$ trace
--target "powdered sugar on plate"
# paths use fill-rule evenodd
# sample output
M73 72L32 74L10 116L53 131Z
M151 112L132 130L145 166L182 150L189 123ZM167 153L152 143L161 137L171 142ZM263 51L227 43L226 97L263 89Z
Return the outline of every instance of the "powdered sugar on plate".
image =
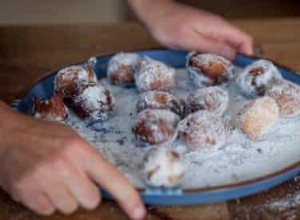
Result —
M300 117L296 117L291 119L280 119L272 130L257 141L250 140L242 134L239 130L232 128L230 137L229 135L224 146L217 150L190 151L179 145L175 146L175 149L180 152L186 169L185 177L181 187L184 189L189 189L223 185L253 179L282 169L300 160ZM110 85L107 79L103 79L102 82L109 90L115 98L115 110L111 119L105 122L101 122L88 124L75 116L71 113L67 122L73 128L94 147L111 161L119 170L125 174L134 185L141 188L145 187L141 173L141 167L145 154L150 148L135 147L135 138L131 131L136 115L136 103L139 97L139 93L136 88L126 88ZM248 100L239 93L234 81L228 87L230 100L228 109L225 113L226 119L233 121L237 113L240 109ZM186 99L190 91L194 89L190 83L187 75L186 70L176 70L176 90L170 91L179 98Z

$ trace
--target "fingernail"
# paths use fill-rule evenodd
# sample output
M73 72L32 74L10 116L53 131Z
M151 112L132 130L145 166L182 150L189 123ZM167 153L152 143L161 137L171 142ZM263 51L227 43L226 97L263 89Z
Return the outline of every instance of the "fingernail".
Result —
M146 213L145 208L141 206L141 207L134 208L136 209L133 211L132 218L135 220L139 220L143 219Z

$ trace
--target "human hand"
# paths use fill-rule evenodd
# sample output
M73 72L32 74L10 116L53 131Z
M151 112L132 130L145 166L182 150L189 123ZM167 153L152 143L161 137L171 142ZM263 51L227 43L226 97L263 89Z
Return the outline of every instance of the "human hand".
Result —
M120 205L132 219L142 219L145 214L145 210L137 192L123 175L112 165L108 162L86 142L82 139L70 128L62 124L39 120L14 112L4 104L0 102L0 186L10 194L14 200L18 201L37 213L44 215L48 215L57 210L65 214L73 213L80 206L86 209L93 209L100 203L101 197L99 189L96 184L98 184L113 195Z
M184 5L168 0L128 0L141 21L157 41L166 46L173 49L193 50L218 54L223 56L231 60L235 57L236 53L241 53L249 55L253 54L253 42L251 36L247 34L220 17L211 13Z

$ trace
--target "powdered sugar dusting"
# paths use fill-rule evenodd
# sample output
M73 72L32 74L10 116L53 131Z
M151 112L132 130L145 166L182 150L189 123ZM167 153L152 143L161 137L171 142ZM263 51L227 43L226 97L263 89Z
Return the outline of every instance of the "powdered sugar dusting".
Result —
M284 80L278 83L277 83L270 88L268 89L266 94L275 99L275 100L279 106L280 110L280 115L284 117L293 117L299 114L300 112L300 88L296 85L290 82Z
M251 138L256 139L260 138L264 134L268 132L275 124L279 117L279 108L274 99L270 97L266 96L261 98L251 101L245 105L239 114L238 121L238 127L246 134Z
M76 72L78 77L75 82L84 82L88 83L90 79L90 75L88 71L84 68L81 66L69 66L71 67L67 67L59 71L57 75L58 76L62 75L64 81L74 80L73 79L72 73L74 73ZM93 79L94 83L96 83L96 79ZM57 88L57 85L56 86Z
M55 91L60 93L65 97L71 97L75 96L79 93L85 88L90 85L96 85L97 81L97 77L93 69L96 63L96 59L95 57L91 57L88 61L88 62L82 65L75 65L64 68L58 71L57 75L55 76L54 85L54 89Z
M136 106L137 112L139 112L145 109L166 109L172 111L180 116L182 116L184 111L184 101L180 100L175 96L167 92L159 91L149 91L141 94L137 102Z
M146 109L137 115L135 124L133 128L133 132L134 132L138 140L143 142L146 144L162 144L167 142L171 142L174 138L176 126L180 119L179 116L172 112L167 110L155 109Z
M148 151L147 155L146 155L142 170L143 177L149 186L160 187L165 187L170 188L179 185L184 176L184 166L181 161L179 154L172 150L167 147L162 147L158 148L154 148Z
M228 68L227 71L231 73L233 72L234 67L231 62L224 58L224 57L214 54L204 53L197 55L197 56L195 60L199 65L202 64L208 64L213 61L216 62L220 63L224 65ZM190 52L187 57L187 61L189 61L193 55L194 57L196 53L197 52ZM189 67L189 65L187 62L187 67Z
M110 113L110 109L114 104L114 99L106 88L99 84L96 86L91 86L86 88L83 92L83 93L73 99L75 103L80 103L82 107L90 113L90 118L94 120L98 120L107 119Z
M139 70L134 75L137 88L141 91L158 90L162 90L167 91L174 87L175 81L174 77L175 75L175 71L174 69L159 61L151 59L152 58L146 57L142 60Z
M55 115L53 114L48 114L46 120L51 121L63 123L63 122L65 119L64 117ZM38 113L36 113L32 116L35 118L39 119L43 119L45 118L42 114ZM66 110L67 112L67 109Z
M226 139L226 143L216 150L204 151L190 151L179 144L175 144L174 149L181 154L183 164L186 168L185 176L181 185L183 189L188 189L228 184L253 179L274 172L292 164L300 160L300 117L296 117L291 119L282 118L277 121L275 126L266 134L261 137L258 141L253 141L249 139L237 129L232 129ZM135 88L126 88L110 85L107 79L103 79L103 84L111 93L116 98L114 114L109 121L88 124L70 113L69 119L67 123L79 132L78 133L95 147L100 152L105 156L122 172L127 176L132 183L138 187L146 187L141 174L141 165L149 147L144 148L135 146L135 138L131 130L135 120L136 111L135 107L139 94ZM229 85L228 90L230 99L228 109L225 113L231 122L236 118L239 111L249 100L239 94L239 91L234 82ZM186 99L192 88L185 70L176 70L176 90L171 91L175 96L182 99Z
M282 77L279 71L275 65L269 61L267 60L257 60L250 65L245 68L238 76L236 81L240 88L243 93L250 96L264 95L265 90L273 83L282 79Z
M223 119L215 115L208 111L198 111L189 115L183 120L179 123L177 128L179 137L188 147L194 150L205 149L211 149L215 150L222 146L225 142L226 138L226 128Z
M224 58L224 57L213 54L202 54L195 52L190 52L187 57L186 67L187 67L190 79L194 84L200 88L217 84L221 84L226 85L226 84L233 76L234 67L231 62ZM212 64L217 64L223 68L224 68L224 71L220 73L216 74L212 74L213 77L216 77L216 79L213 79L207 76L206 72L203 72L205 68L207 70L212 70ZM221 82L216 82L220 80L217 79L222 79L225 81Z
M138 54L134 53L126 53L122 52L115 55L110 59L108 64L107 75L109 76L114 73L122 66L127 66L132 67L133 70L136 70L138 67L141 61L141 59Z
M211 87L207 87L195 90L188 96L187 101L187 108L188 112L194 112L200 110L207 110L216 114L220 116L226 111L228 105L229 97L227 91L226 91L219 87L215 86Z

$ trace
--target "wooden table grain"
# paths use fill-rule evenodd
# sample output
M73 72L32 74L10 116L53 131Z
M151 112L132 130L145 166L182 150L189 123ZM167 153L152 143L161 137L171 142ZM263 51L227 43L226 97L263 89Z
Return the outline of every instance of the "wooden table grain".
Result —
M115 23L110 24L69 25L12 27L0 27L0 99L9 102L16 98L20 98L34 83L51 72L67 64L71 64L94 55L99 55L122 51L159 47L140 26L134 23ZM148 207L147 220L194 220L207 219L211 220L224 219L300 219L300 178L296 177L288 182L262 193L237 200L204 205L200 205L173 207ZM231 21L254 36L255 42L263 48L265 56L296 70L300 70L300 18L282 18L278 19L258 20L237 20ZM25 220L29 219L36 220L44 219L55 220L87 220L102 219L117 220L128 219L115 202L104 200L100 206L94 211L88 211L80 210L69 216L64 216L57 213L48 217L43 217L36 215L19 204L12 201L6 193L0 190L0 220Z

